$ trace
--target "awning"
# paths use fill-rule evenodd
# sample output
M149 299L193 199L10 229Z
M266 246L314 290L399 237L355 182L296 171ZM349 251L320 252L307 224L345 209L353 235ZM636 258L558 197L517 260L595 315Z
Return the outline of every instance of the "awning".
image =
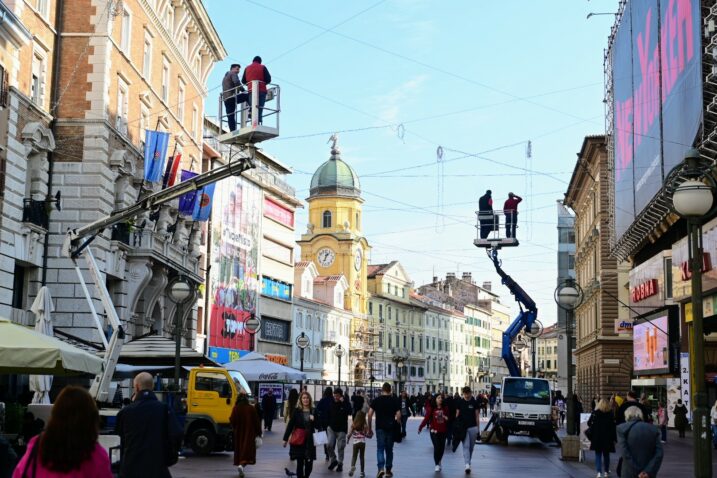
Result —
M306 373L300 371L290 367L285 366L269 361L260 353L252 352L239 359L224 365L227 370L232 370L239 371L247 381L258 381L273 382L271 381L286 382L306 380Z
M155 335L146 335L138 338L124 344L121 351L118 362L127 365L152 366L164 366L173 367L176 353L175 351L176 345L174 340L166 337ZM194 349L182 345L180 346L181 366L197 366L201 365L210 366L219 366L215 362Z

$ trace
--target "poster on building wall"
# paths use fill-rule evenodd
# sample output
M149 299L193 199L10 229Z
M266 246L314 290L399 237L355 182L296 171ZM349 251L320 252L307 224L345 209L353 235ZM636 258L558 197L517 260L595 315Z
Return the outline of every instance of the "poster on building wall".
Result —
M210 303L209 348L223 348L234 352L250 350L251 335L245 331L244 324L251 317L255 316L259 289L258 273L257 269L262 197L261 190L252 183L241 177L230 177L218 183L214 195L214 206L212 210L211 239L211 265L208 290Z
M680 354L680 397L687 408L688 412L687 415L689 420L691 420L691 392L690 371L689 354L684 352Z
M668 422L668 427L674 427L674 410L677 400L681 398L680 391L680 378L666 378L667 398Z
M258 398L260 399L264 397L267 393L273 394L276 400L277 404L283 403L284 397L283 385L275 383L258 383Z

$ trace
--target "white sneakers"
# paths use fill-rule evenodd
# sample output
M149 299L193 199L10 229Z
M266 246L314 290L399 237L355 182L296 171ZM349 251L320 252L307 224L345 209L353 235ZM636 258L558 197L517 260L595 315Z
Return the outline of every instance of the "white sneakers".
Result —
M239 465L241 466L238 466L238 474L240 478L244 478L245 476L243 466Z
M470 474L471 472L471 467L470 463L467 463L465 466L465 472L466 474Z
M436 465L435 468L435 472L439 472L441 471L441 467L440 465Z

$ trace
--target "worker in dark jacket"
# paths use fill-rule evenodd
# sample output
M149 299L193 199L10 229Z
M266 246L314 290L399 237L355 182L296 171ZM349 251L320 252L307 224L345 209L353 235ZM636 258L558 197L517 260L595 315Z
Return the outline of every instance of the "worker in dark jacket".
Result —
M329 410L328 441L329 457L331 462L329 466L330 470L336 469L339 473L343 470L344 452L346 444L348 428L348 419L352 412L351 404L344 398L342 389L336 388L334 391L334 401L330 406Z
M324 431L328 429L329 423L329 416L331 404L333 403L333 391L332 387L326 387L321 399L318 402L316 406L316 411L317 419L315 425L318 430ZM328 443L324 447L325 458L328 462L329 459Z
M173 414L170 413L168 407L158 400L152 389L154 381L152 375L144 371L134 378L134 402L120 410L117 416L116 434L120 436L121 456L120 478L164 478L171 477L168 466L176 462L176 455L183 436L182 431Z
M262 65L262 60L260 56L255 56L251 65L246 67L242 78L242 83L248 86L249 94L248 103L251 107L252 103L253 80L254 81L258 80L258 124L262 124L263 114L263 109L267 95L267 86L271 81L271 76L266 66Z
M486 239L494 227L494 223L492 194L492 190L487 190L485 194L479 198L479 209L480 235L481 239Z
M236 106L247 101L248 95L243 87L239 78L240 64L232 64L229 71L225 75L222 81L222 98L224 102L228 126L230 131L236 130Z

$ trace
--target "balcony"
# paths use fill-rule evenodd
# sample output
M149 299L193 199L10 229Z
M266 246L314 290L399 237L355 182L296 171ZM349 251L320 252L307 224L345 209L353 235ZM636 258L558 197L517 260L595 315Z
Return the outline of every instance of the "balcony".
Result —
M336 331L325 331L322 338L321 343L322 347L332 347L336 345L337 341L337 335Z
M45 200L35 200L31 198L25 198L23 202L23 222L31 223L42 228L47 229L49 220L48 209L47 211L48 206Z
M173 268L182 268L195 275L198 274L198 259L188 252L188 245L174 242L170 236L148 229L136 229L129 234L129 244L130 248L127 253L127 257L134 257L149 256L158 261L164 263ZM201 281L201 277L197 276L194 279ZM119 238L117 242L123 242Z

